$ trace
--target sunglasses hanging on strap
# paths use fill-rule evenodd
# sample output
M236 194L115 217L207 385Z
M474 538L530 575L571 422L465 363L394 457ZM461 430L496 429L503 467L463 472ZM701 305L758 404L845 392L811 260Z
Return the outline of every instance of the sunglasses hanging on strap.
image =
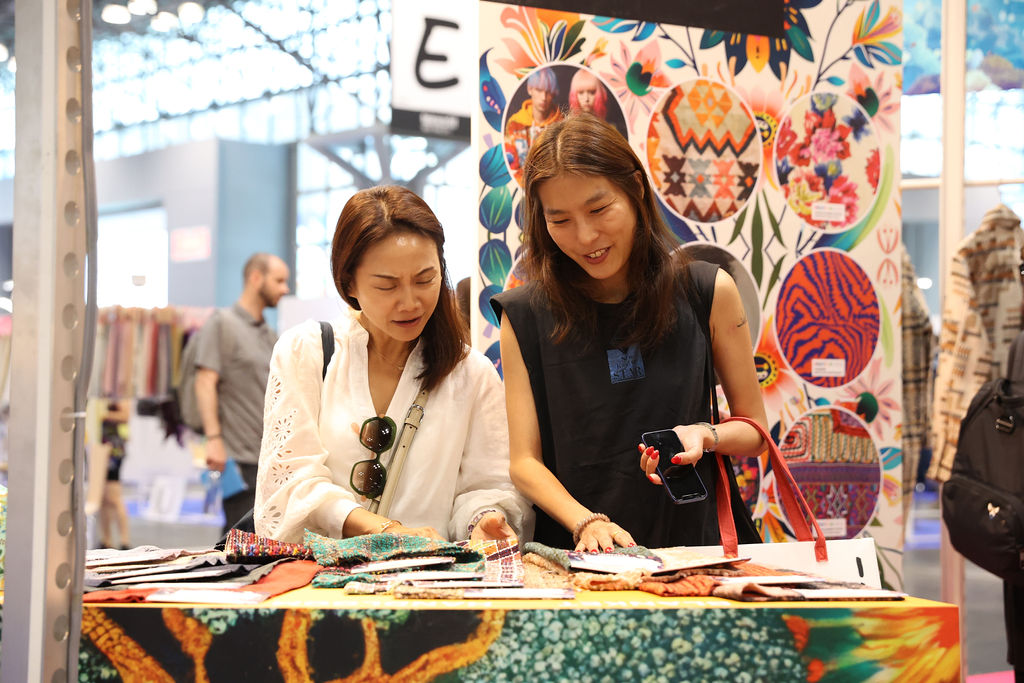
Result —
M374 458L360 461L354 464L350 474L350 486L356 492L372 500L368 507L369 511L387 516L406 457L423 415L429 392L424 389L418 395L410 407L397 438L397 444L393 450L397 428L394 421L388 416L375 416L365 420L360 429L360 443L374 454ZM391 449L391 453L388 463L381 462L381 455Z
M392 453L389 466L390 473L380 498L373 500L370 505L370 511L388 517L398 483L407 455L424 413L429 394L428 390L422 389L410 406L399 434L397 444Z

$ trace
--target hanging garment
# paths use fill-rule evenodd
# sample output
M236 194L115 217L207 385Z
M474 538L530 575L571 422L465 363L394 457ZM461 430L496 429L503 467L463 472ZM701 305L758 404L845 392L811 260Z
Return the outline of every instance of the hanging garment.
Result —
M901 296L902 318L902 356L903 364L902 385L903 407L902 445L903 455L903 505L904 519L908 518L922 448L928 447L930 440L929 421L931 417L933 392L931 364L935 346L934 335L924 294L918 286L916 273L905 246L901 245L902 255L902 277Z
M1021 330L1021 308L1024 298L1019 272L1024 235L1017 215L1006 206L999 205L986 213L979 228L961 242L951 263L945 286L932 418L933 455L927 476L940 482L948 480L956 449L960 422L965 415L971 399L984 382L1005 373L1009 345Z

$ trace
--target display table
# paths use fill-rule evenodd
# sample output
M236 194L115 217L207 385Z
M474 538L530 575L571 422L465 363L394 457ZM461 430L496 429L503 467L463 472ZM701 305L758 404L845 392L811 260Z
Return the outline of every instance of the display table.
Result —
M352 596L337 590L306 587L271 599L255 607L225 607L153 603L85 605L80 660L80 681L432 681L531 681L554 680L585 681L957 681L961 672L957 606L910 597L903 601L742 603L716 598L669 598L638 592L580 592L575 600L396 600L388 596Z

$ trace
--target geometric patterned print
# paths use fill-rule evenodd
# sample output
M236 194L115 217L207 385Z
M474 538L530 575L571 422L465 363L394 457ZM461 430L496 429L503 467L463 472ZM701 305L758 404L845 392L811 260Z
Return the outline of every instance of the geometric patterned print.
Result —
M705 79L696 79L679 85L668 91L654 112L648 128L647 156L654 186L667 205L681 217L701 222L716 222L736 214L747 202L757 183L762 152L757 124L736 93L719 83Z
M794 104L778 129L775 145L775 170L790 208L808 224L824 232L841 232L855 225L872 205L878 189L880 166L880 147L869 118L857 103L848 97L832 93L813 93Z
M860 266L845 253L829 249L823 249L812 252L798 260L782 282L776 306L775 325L780 350L792 369L806 381L819 387L836 387L851 382L863 371L873 354L879 337L880 313L878 300L868 276Z
M852 538L862 530L872 518L878 505L883 475L880 455L866 427L859 417L843 409L829 408L806 414L793 424L780 443L780 450L801 490L818 520L846 519L846 538Z

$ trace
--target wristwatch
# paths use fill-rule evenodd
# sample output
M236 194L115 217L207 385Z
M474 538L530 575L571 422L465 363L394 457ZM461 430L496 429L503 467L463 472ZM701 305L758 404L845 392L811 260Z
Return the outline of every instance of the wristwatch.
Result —
M713 452L716 450L719 443L719 436L716 429L714 425L706 422L698 422L697 425L707 428L710 432L712 436L714 441L713 445L709 448L703 449L707 452Z

